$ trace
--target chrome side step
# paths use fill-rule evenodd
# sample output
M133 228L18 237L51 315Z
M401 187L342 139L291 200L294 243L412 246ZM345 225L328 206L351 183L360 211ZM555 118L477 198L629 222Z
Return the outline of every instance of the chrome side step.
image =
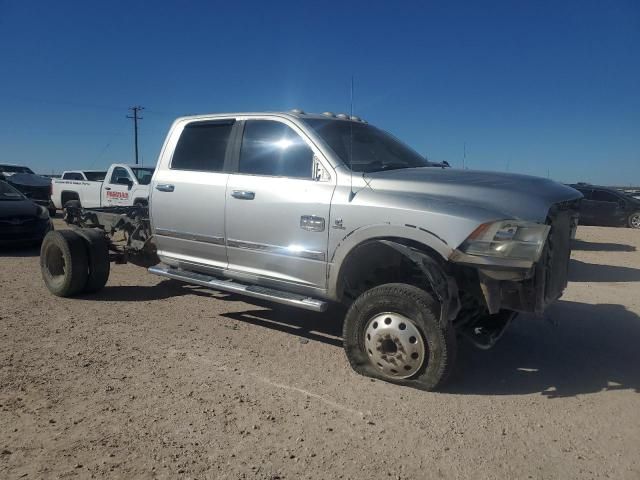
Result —
M226 280L204 274L193 272L171 267L158 265L149 268L148 271L153 274L213 289L236 293L270 301L297 307L318 312L325 312L328 306L328 302L297 294L264 287L253 285L246 285L230 279Z

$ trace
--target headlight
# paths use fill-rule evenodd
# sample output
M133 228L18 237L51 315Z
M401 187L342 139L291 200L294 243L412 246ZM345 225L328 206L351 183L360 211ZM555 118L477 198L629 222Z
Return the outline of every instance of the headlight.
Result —
M469 255L496 257L531 261L536 262L539 258L550 229L548 225L515 220L504 220L482 224L477 228L460 247L461 251Z
M38 218L41 219L49 219L49 216L48 209L42 206L39 206Z

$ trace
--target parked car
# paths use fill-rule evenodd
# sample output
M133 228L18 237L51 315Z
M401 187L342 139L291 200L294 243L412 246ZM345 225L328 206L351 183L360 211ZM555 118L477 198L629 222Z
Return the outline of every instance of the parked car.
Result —
M316 311L324 311L333 302L348 307L343 332L345 351L351 366L360 374L427 390L438 388L454 367L457 337L464 336L483 349L493 346L517 312L543 312L566 288L571 240L581 193L545 178L444 168L431 163L391 135L354 117L295 112L212 115L179 118L170 129L157 164L148 206L85 209L70 205L64 219L79 228L48 234L40 253L43 279L53 295L68 296L102 289L109 275L109 260L147 266L151 273L193 284ZM111 241L120 232L126 233L124 244ZM58 267L61 254L67 267L63 272Z
M582 193L585 198L581 201L580 212L580 223L585 225L606 226L626 226L632 228L640 229L640 201L615 189L582 183L571 185L571 186Z
M5 181L0 180L0 246L15 245L29 245L41 242L47 232L53 229L52 223L49 216L48 209L35 203Z
M51 197L56 208L62 208L71 201L79 202L83 207L90 208L114 206L147 205L149 195L149 185L155 168L142 167L133 165L113 164L106 172L86 170L80 171L65 171L60 179L53 179Z
M50 198L51 184L51 179L40 175L35 174L32 170L25 166L6 164L0 164L0 180L4 180L36 203L47 208L51 215L55 215L55 208L51 202Z

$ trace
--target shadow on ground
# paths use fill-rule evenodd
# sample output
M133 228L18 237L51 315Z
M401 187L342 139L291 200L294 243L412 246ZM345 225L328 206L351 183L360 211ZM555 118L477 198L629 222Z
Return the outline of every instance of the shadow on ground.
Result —
M165 279L155 285L145 286L136 285L128 286L123 285L117 286L106 286L98 292L90 294L83 294L76 297L79 299L93 301L139 302L165 299L179 296L188 295L206 296L215 299L220 299L227 298L229 295L212 291L207 289L201 289L196 286L190 285L175 280Z
M573 396L608 390L627 389L640 393L640 317L621 305L609 304L594 305L565 301L559 301L550 308L547 315L553 322L527 315L517 318L500 342L492 350L482 351L461 342L455 376L447 389L450 393L505 395L535 393L539 392L550 398Z
M245 311L225 313L221 316L231 319L292 334L305 339L319 341L333 346L342 347L342 321L346 312L337 306L324 313L319 313L282 306L269 305L265 304L265 309L253 309ZM252 299L250 303L256 303Z
M564 397L617 389L629 389L640 393L640 317L620 305L609 304L593 305L561 300L551 307L546 320L526 314L516 319L501 341L490 351L479 350L463 340L459 340L459 354L455 372L445 392L459 394L498 395L512 395L541 393L550 398ZM307 339L338 347L342 346L341 334L344 311L337 309L321 314L283 307L256 309L222 314L227 318L281 331Z
M479 350L463 340L459 340L457 366L444 393L479 395L515 395L540 393L549 398L565 397L616 389L631 390L640 394L640 317L623 306L614 304L595 305L559 300L546 313L547 320L529 315L518 317L497 345L489 351ZM87 300L116 301L143 301L158 300L179 295L199 295L230 302L229 310L237 301L250 306L244 310L222 313L225 318L287 333L309 341L317 341L336 347L342 347L342 321L345 312L342 308L333 307L323 314L259 301L238 295L220 293L170 280L163 280L154 286L142 287L117 286L107 287L99 293L82 297ZM349 368L345 358L344 368Z
M630 267L594 264L572 259L570 261L568 280L574 282L631 282L640 281L640 269Z
M28 245L26 246L16 246L4 247L0 248L0 258L7 257L7 258L30 257L35 257L40 255L40 245Z
M630 389L640 394L640 317L622 306L610 304L592 305L562 300L550 308L547 316L554 322L527 315L517 318L504 337L491 351L479 350L460 339L457 367L444 393L487 395L512 395L541 393L549 398L565 397L617 389ZM281 331L307 339L341 347L342 320L344 312L337 309L321 314L283 307L272 309L256 309L222 314L227 318Z
M618 252L632 252L636 251L636 247L631 245L624 244L591 242L580 240L574 240L572 243L572 250L589 251Z

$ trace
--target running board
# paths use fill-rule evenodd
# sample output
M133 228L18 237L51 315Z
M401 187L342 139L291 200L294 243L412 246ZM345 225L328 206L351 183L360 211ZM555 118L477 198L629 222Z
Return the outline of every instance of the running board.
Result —
M325 312L328 306L328 302L297 294L269 288L253 285L246 285L230 279L221 279L208 275L165 266L153 266L148 269L149 273L213 289L236 293L287 305L293 306L318 312Z

